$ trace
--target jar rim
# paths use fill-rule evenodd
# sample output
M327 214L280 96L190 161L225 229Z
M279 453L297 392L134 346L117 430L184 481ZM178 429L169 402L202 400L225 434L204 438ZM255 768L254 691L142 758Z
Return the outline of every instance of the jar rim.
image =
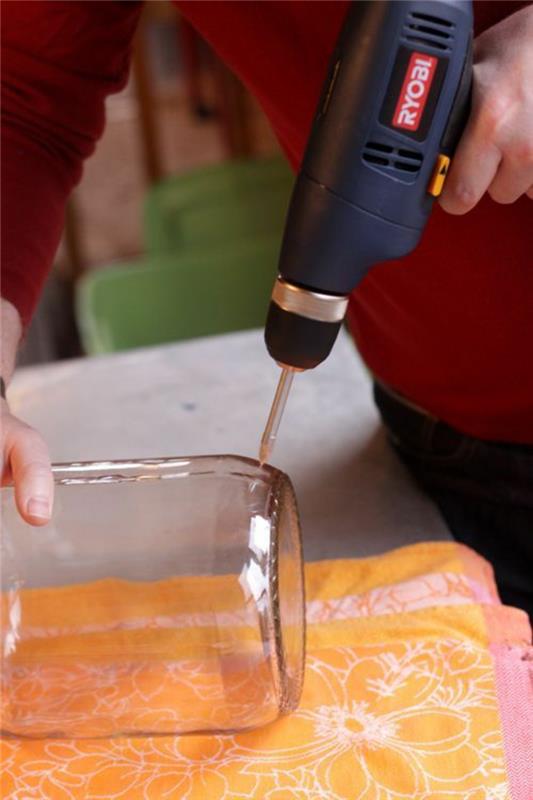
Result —
M130 459L94 460L52 463L52 472L55 485L73 485L97 483L119 483L132 481L169 479L190 476L205 476L219 472L224 468L229 475L243 476L247 475L239 467L253 470L255 479L264 479L266 483L273 483L283 477L290 483L289 477L279 469L268 464L261 464L257 459L228 453L226 454L213 454ZM226 470L233 461L234 467ZM205 469L210 462L212 469Z

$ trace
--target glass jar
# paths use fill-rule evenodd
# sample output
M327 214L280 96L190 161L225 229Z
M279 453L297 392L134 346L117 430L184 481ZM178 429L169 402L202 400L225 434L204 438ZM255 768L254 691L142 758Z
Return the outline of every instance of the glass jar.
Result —
M304 594L300 528L294 492L288 476L270 466L233 455L136 461L55 465L56 498L52 523L36 529L22 522L15 509L12 489L2 489L2 729L5 734L30 737L79 737L236 731L262 725L297 707L301 690L304 655Z

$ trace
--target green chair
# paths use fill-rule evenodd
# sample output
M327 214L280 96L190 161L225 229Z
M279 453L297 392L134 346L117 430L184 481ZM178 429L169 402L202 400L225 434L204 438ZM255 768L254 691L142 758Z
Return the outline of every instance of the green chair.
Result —
M281 236L293 181L293 176L285 160L279 157L230 161L194 170L162 181L148 191L145 202L144 221L146 249L148 253L160 253L198 247L214 247L226 242L268 234Z
M266 235L252 240L244 240L210 250L183 252L145 259L136 263L112 267L88 273L79 283L76 298L78 324L84 348L89 355L100 354L244 329L261 327L264 323L275 274L279 248L279 236Z

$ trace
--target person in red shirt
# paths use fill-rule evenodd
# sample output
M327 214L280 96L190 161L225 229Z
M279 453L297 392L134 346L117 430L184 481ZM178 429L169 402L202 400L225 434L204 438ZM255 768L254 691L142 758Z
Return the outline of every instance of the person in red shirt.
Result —
M434 499L456 537L476 547L493 561L504 600L533 608L533 270L530 233L533 190L533 8L529 3L475 2L474 104L443 193L418 249L400 263L390 262L375 267L352 295L348 319L359 350L376 379L375 398L394 446L414 475ZM11 2L3 4L2 141L2 350L1 363L2 389L11 377L17 345L33 311L60 238L65 202L104 127L104 97L122 88L127 78L131 42L142 4L137 2ZM293 167L300 163L329 58L346 11L346 2L183 2L176 5L259 99ZM33 525L45 524L51 516L53 491L47 447L39 435L10 414L5 397L2 401L3 481L14 480L19 513Z

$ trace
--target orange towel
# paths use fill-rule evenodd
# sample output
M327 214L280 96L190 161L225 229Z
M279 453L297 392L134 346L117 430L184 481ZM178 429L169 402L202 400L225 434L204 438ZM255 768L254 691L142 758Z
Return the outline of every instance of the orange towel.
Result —
M243 734L86 740L41 740L7 739L2 742L2 798L9 800L74 800L92 798L217 800L221 798L256 798L260 800L406 800L532 800L533 790L530 756L533 751L533 716L531 631L525 613L500 606L489 566L473 552L452 542L411 546L371 559L321 562L307 565L308 654L303 697L298 711L265 728ZM136 619L127 626L118 603L109 603L120 582L108 581L77 588L77 604L65 602L67 589L31 590L24 599L27 638L20 643L21 663L31 680L19 682L19 706L30 713L70 702L69 685L90 687L91 675L72 673L71 654L83 652L98 674L98 657L120 642L121 653L134 652L140 623L156 616L170 619L168 649L187 645L175 632L176 619L184 623L194 604L194 578L184 597L177 598L170 581L154 584L141 597L134 585L120 585L120 595L136 590ZM139 713L147 713L146 725L152 725L179 705L183 686L161 678L161 660L151 650L139 675L114 674L107 687L107 700L118 708L121 698L137 692ZM28 665L30 653L42 663L51 653L59 664L42 627L50 617L51 603L62 624L50 635L62 647L63 691L49 694ZM77 712L90 721L96 712L94 696L76 694ZM92 627L80 636L85 610L90 608ZM232 599L227 596L228 627L232 624ZM207 674L206 692L213 690Z

